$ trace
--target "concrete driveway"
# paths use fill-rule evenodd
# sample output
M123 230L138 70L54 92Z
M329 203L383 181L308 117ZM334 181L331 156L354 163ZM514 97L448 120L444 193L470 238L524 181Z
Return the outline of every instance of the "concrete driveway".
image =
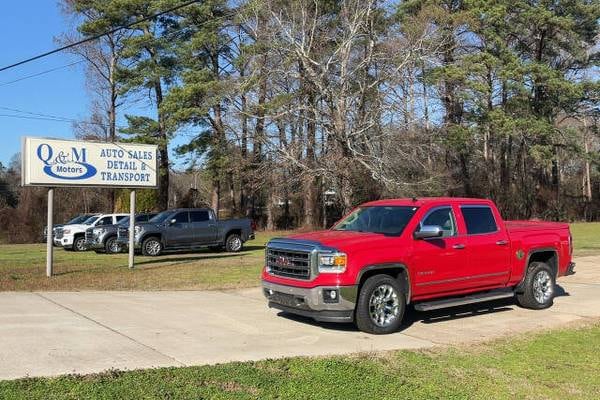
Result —
M79 292L0 293L0 379L10 379L28 376L49 376L70 373L89 373L111 369L133 369L153 367L194 365L304 355L320 355L382 350L422 348L488 339L508 334L548 328L600 318L600 256L577 258L577 275L559 279L559 294L552 309L540 311L520 309L511 301L498 302L428 313L408 312L406 326L400 333L384 336L373 336L356 331L353 326L316 323L306 319L278 315L276 310L268 310L259 288L236 291Z

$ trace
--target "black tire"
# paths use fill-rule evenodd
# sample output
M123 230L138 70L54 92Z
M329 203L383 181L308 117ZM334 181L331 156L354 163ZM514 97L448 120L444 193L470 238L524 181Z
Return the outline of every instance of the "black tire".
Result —
M110 236L105 242L105 252L108 254L114 254L119 253L122 251L122 247L117 241L117 237L115 236Z
M532 309L544 309L552 306L555 295L555 276L552 270L546 263L540 262L534 262L529 265L525 279L522 286L522 293L517 293L516 297L518 304L522 307Z
M238 252L242 250L243 246L243 242L240 235L236 233L232 233L227 236L225 243L225 250L228 252Z
M159 238L153 236L145 239L142 244L142 254L145 256L159 256L162 252L163 246Z
M376 334L389 334L398 331L401 325L406 305L406 297L401 285L398 281L389 275L379 274L368 278L360 288L355 314L355 322L359 330L367 333ZM389 312L389 320L382 319L380 320L376 317L383 312L385 316L387 306L392 308ZM383 299L387 298L388 293L390 297L389 301L380 301L381 295L385 295ZM389 293L389 289L394 293Z
M73 241L72 250L75 251L84 251L86 250L85 241L85 237L83 236L76 236Z

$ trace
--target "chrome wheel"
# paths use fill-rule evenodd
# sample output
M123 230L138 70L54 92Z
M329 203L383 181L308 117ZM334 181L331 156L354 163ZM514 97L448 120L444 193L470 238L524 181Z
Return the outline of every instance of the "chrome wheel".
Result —
M161 248L161 243L156 240L151 240L147 242L146 241L145 250L146 254L152 256L156 256L160 254Z
M552 278L548 272L544 270L540 270L535 276L533 280L533 294L536 301L540 304L544 304L549 301L553 294L554 288L553 282Z
M240 250L242 246L242 241L240 237L236 235L235 236L231 236L229 239L229 251L231 251L236 252Z
M77 239L76 239L73 246L76 251L84 251L85 249L85 239L81 238Z
M118 243L116 239L109 239L108 246L107 246L109 250L110 253L118 253L121 251L121 247L119 243Z
M383 284L376 287L371 294L369 301L369 316L374 324L380 327L386 327L393 323L398 318L400 310L400 302L396 290L390 284Z

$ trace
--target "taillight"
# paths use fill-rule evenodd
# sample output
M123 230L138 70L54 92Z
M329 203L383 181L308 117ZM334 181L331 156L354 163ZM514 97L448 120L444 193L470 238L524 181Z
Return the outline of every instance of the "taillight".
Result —
M571 233L569 231L569 253L571 257L573 253L573 241Z
M253 219L251 222L251 227L252 231L255 231L257 227L257 225L255 221Z

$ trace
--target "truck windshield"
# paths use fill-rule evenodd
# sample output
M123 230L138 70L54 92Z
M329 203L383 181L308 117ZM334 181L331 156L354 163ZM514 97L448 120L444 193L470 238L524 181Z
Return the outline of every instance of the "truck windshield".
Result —
M149 220L149 222L156 223L161 223L167 220L173 213L172 211L163 211L155 216Z
M81 224L86 225L90 225L94 223L98 217L99 216L92 216L81 222Z
M346 231L369 232L390 235L400 235L417 210L417 207L409 206L369 206L358 208L335 225L332 230Z
M74 218L66 223L67 224L78 224L83 222L89 218L89 215L81 215L74 217Z

